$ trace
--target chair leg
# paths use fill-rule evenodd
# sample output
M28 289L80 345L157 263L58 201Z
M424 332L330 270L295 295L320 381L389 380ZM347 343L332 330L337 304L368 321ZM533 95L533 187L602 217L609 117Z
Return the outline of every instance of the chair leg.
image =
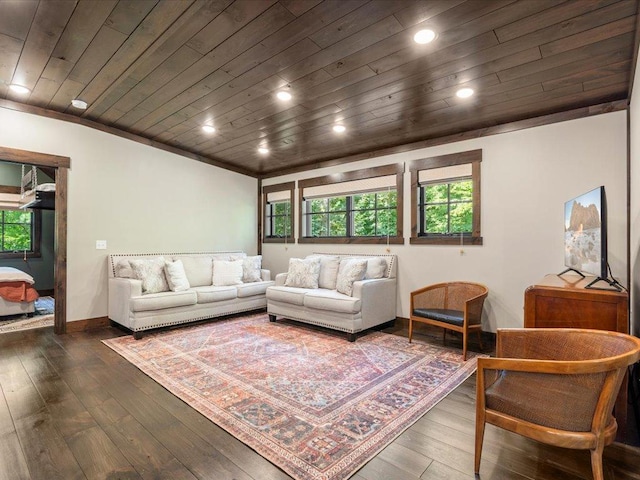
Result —
M413 326L413 322L411 318L409 320L409 331L408 333L409 343L411 343L412 339Z
M603 465L602 458L604 445L595 447L597 448L590 450L592 470L594 480L604 480L603 469Z
M466 361L467 357L467 348L468 336L466 331L464 331L462 332L463 338L463 361Z
M481 457L485 427L484 415L478 414L476 420L475 445L475 454L474 463L475 473L479 474L480 467Z

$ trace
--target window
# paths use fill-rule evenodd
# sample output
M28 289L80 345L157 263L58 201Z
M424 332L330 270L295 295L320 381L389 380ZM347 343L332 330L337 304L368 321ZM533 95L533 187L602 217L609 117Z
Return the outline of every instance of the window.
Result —
M292 213L294 182L289 183L263 187L263 196L264 228L263 241L267 243L284 243L293 241L293 217Z
M40 227L41 217L39 211L12 210L0 210L0 258L13 258L22 257L26 254L30 257L40 257Z
M391 165L380 167L300 181L300 243L402 243L401 223L402 215L401 204L398 200L402 194L402 165Z
M442 244L471 244L482 245L480 229L480 179L481 149L457 154L447 155L414 161L410 167L412 186L412 230L411 243Z

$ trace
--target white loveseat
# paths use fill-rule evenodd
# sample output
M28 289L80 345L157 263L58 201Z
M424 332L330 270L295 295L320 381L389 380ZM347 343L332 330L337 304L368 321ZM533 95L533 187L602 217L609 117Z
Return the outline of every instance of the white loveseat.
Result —
M243 271L243 277L239 283L235 275L222 277L222 281L217 281L214 272L215 266L221 266L215 273L222 273L223 267L237 266L238 261L247 262L260 262L260 257L248 257L244 252L216 252L212 253L128 254L113 254L108 257L109 278L108 283L109 296L108 311L109 319L131 331L136 339L141 338L143 331L155 328L169 326L253 310L266 308L266 288L275 284L270 278L270 271L259 268L253 272L253 278L246 278L247 270ZM183 286L175 291L167 290L163 287L151 288L144 276L140 279L139 271L132 268L134 264L138 267L147 262L156 263L168 262L176 265L178 259L182 265L187 278ZM167 280L167 285L171 288L172 282ZM165 270L165 281L169 277ZM145 292L145 286L150 290Z
M293 263L303 259L290 259L288 272L277 274L274 285L267 288L267 311L271 321L276 321L278 316L349 333L348 341L355 341L356 333L396 320L396 278L397 260L395 255L377 255L315 254L306 257L305 262L311 257L319 258L320 266L317 278L317 287L311 279L307 286L300 287L308 278L291 281ZM349 260L365 260L367 264L363 277L352 282L351 288L340 288L340 277Z

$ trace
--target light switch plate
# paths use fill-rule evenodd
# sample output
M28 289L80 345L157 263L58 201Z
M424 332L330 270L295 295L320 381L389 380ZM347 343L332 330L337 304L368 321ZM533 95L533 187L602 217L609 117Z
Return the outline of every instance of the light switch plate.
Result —
M107 241L105 240L96 240L96 249L106 249L107 247Z

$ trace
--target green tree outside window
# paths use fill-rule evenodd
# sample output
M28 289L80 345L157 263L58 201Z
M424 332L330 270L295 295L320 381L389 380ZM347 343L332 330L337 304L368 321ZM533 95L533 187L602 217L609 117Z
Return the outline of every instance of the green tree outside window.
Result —
M468 234L472 233L473 223L473 184L471 178L458 181L452 181L448 183L430 184L421 186L420 203L419 207L423 214L422 230L419 234L426 235L436 235Z
M0 241L1 243L2 252L28 251L32 251L32 232L33 216L32 212L17 210L0 210L0 215L2 223L1 227L2 229Z

